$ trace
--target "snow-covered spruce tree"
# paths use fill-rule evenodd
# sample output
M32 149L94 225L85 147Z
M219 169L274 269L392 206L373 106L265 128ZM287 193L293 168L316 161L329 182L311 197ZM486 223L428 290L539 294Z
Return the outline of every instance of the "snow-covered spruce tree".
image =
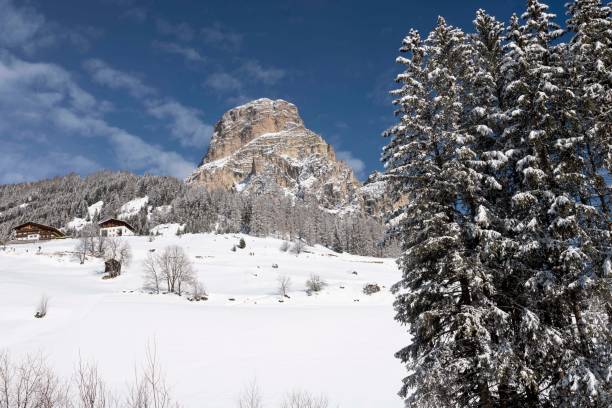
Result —
M610 213L609 188L602 173L605 168L609 172L612 168L611 154L612 138L612 80L612 30L611 7L603 6L599 0L578 0L567 4L569 18L567 22L568 30L574 35L567 46L566 63L569 81L569 91L575 104L573 108L574 124L580 149L583 153L587 187L585 199L595 199L604 213Z
M601 109L612 97L610 77L612 33L609 8L601 6L600 2L580 0L568 5L570 19L567 25L576 32L568 44L559 45L563 58L556 70L564 74L559 100L554 101L550 110L560 127L553 148L555 186L558 190L554 202L548 210L551 253L549 257L554 278L548 296L553 308L565 318L559 330L563 333L564 349L559 378L555 382L550 394L551 401L558 406L612 406L612 397L610 371L612 367L612 284L608 269L611 248L610 229L609 190L603 175L610 176L604 159L609 153L611 134L609 107ZM607 115L607 122L601 119Z
M399 123L385 133L391 139L383 153L387 176L393 183L396 190L407 196L406 204L401 210L405 215L400 228L403 244L399 264L403 274L402 280L394 285L396 320L409 325L414 341L396 354L406 364L409 372L401 392L408 404L421 407L446 406L494 406L496 397L494 393L501 359L505 353L493 353L491 339L503 330L499 311L489 299L494 293L491 272L480 257L486 236L496 236L482 231L476 220L486 223L489 191L500 189L499 183L489 174L478 149L492 144L493 130L484 123L495 114L495 96L485 89L490 74L483 61L479 82L467 78L474 78L474 46L470 45L462 31L446 24L444 18L439 18L437 26L423 44L418 33L412 30L404 40L400 51L408 54L397 59L406 69L396 78L401 87L394 92ZM483 35L499 36L499 25L492 19L482 24ZM496 41L482 45L495 54ZM467 96L479 90L481 95Z
M517 16L512 17L507 32L504 57L501 69L504 79L502 106L505 110L505 127L500 139L508 164L501 180L508 205L503 210L505 222L504 237L500 260L505 270L505 274L500 282L500 307L509 313L513 329L509 342L512 358L509 362L509 369L501 390L507 399L520 406L540 406L542 389L550 386L550 374L554 371L562 352L562 343L558 332L542 320L539 287L532 284L534 277L549 267L543 263L547 257L545 216L554 196L551 191L552 173L549 150L553 138L554 130L547 116L547 109L554 86L549 84L544 88L544 79L551 76L551 68L544 62L550 60L552 35L548 34L557 28L550 26L550 16L539 3L530 1L523 26Z
M506 234L508 284L504 286L513 304L512 318L514 330L512 344L517 376L509 382L509 392L518 399L520 406L598 406L602 400L606 374L593 361L589 345L591 337L582 314L588 307L581 299L602 283L594 278L601 273L610 239L598 228L592 229L592 219L602 219L596 208L588 205L583 198L585 172L581 155L581 136L577 134L572 95L568 90L568 73L565 67L566 47L562 43L554 45L561 33L546 5L534 0L530 0L521 25L513 18L509 29L506 55L502 70L506 76L504 95L508 122L502 137L510 166L504 183L511 195ZM590 234L595 230L604 245L597 248Z

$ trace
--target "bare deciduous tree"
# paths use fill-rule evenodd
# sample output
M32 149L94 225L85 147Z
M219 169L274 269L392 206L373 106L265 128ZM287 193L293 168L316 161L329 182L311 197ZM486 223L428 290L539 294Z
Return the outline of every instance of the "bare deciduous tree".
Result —
M159 293L162 282L166 283L167 291L181 295L185 284L194 284L195 280L195 274L191 263L185 251L180 246L170 246L165 248L161 255L150 254L144 262L145 278L145 286L154 290ZM199 289L203 289L203 285Z
M300 239L297 239L291 248L291 252L297 255L298 255L304 251L305 246L304 242Z
M28 356L19 364L13 364L6 352L1 352L0 357L0 408L71 408L68 384L63 384L46 365L41 355L33 356Z
M103 235L97 234L93 239L92 245L94 256L104 256L105 249L107 237Z
M294 391L286 396L281 404L280 408L327 408L329 405L328 399L324 395L316 396L304 391Z
M55 375L40 355L27 356L18 364L12 363L7 352L0 352L0 408L116 408L120 407L135 408L181 408L173 399L159 360L155 341L146 343L144 364L135 370L134 379L128 386L127 396L113 394L99 374L96 364L85 362L81 359L75 369L71 382L65 382ZM318 396L302 391L288 393L279 408L327 408L329 405L326 396ZM245 387L238 400L238 408L263 408L263 398L258 383L254 380Z
M161 285L164 278L159 261L159 257L154 254L149 253L146 258L143 262L144 276L144 287L152 290L159 295Z
M292 282L290 277L286 275L281 275L277 278L278 286L278 294L283 297L288 297L288 292L290 291Z
M87 241L87 249L88 253L92 256L98 256L101 254L96 252L96 239L98 234L97 231L96 226L91 225L87 225L81 230L79 234L80 238Z
M130 263L132 256L131 249L129 245L126 241L116 238L106 238L104 245L104 257L106 261L112 259L118 261L121 265L126 266Z
M186 253L181 247L173 245L166 248L159 259L162 271L167 283L168 291L181 295L183 284L190 283L194 280L194 273L192 265Z
M74 250L76 258L79 260L80 264L84 264L85 261L88 253L89 253L90 245L89 237L83 236L78 239L78 240Z
M263 408L263 401L259 387L255 379L245 387L242 393L239 398L238 403L238 408Z
M167 384L157 356L157 348L155 342L147 344L145 358L145 362L140 373L136 372L134 382L130 388L126 403L127 407L132 408L166 408L179 406L177 404L173 404Z
M106 385L98 373L97 366L93 363L86 363L81 359L76 369L75 382L77 394L76 398L81 408L109 408L117 406L116 401L107 389Z

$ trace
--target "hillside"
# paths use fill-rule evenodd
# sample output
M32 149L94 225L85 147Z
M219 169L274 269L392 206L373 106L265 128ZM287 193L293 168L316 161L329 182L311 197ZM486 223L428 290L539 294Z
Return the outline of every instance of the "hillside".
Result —
M154 341L174 396L187 407L227 408L233 406L245 385L256 379L263 393L266 406L277 406L284 393L297 389L326 394L334 407L402 407L401 399L395 395L404 370L392 355L406 341L403 329L393 321L392 297L387 288L399 278L393 259L370 258L335 253L318 245L299 255L279 251L282 241L241 235L185 234L177 238L168 227L169 235L157 237L152 243L147 237L123 237L132 247L134 259L121 276L111 280L101 280L103 265L100 259L90 258L81 266L70 254L77 241L69 240L0 247L0 345L0 349L10 349L14 357L42 351L51 366L64 376L70 375L79 357L98 361L98 370L114 391L123 392L133 373L134 366L142 362L146 342ZM151 249L161 250L168 245L178 245L185 249L209 295L207 302L189 302L185 296L149 294L143 287L142 262ZM321 293L307 296L304 283L314 271L329 283ZM277 277L282 274L291 278L290 298L279 304ZM50 297L49 314L43 319L34 319L33 312L42 293ZM375 283L384 286L381 292L368 296L361 293L365 283ZM241 236L246 240L246 248L230 251Z
M257 236L277 236L292 240L300 238L310 244L321 244L334 249L358 254L378 256L397 253L394 242L383 243L384 227L381 220L362 211L351 211L340 214L320 207L314 196L306 195L302 198L289 197L281 191L268 191L255 194L249 194L228 190L209 191L202 185L189 185L175 178L106 171L83 177L73 174L39 182L8 185L0 185L0 242L9 240L12 227L28 221L32 221L65 229L68 234L78 236L84 228L100 219L108 217L118 217L130 222L140 234L147 235L159 224L172 223L180 224L182 232L195 232L246 233Z

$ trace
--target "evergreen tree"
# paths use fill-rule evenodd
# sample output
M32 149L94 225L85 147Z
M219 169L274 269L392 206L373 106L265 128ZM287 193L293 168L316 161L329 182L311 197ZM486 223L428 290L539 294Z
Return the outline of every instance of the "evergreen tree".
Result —
M599 0L577 0L568 4L568 29L574 34L567 47L567 58L570 82L569 87L569 98L575 102L574 110L575 142L583 153L585 170L588 176L585 178L586 188L582 193L584 201L596 200L596 205L600 206L603 212L610 215L609 188L602 174L608 174L611 169L612 121L612 94L610 77L612 76L612 32L611 7L603 6Z
M472 47L467 46L465 35L439 18L438 25L423 44L416 31L411 31L400 50L410 54L410 58L401 57L397 60L406 67L396 80L403 86L395 92L400 122L386 133L392 138L383 155L387 170L397 189L408 195L407 206L402 210L408 215L402 223L403 254L398 262L404 277L392 288L398 297L395 303L397 321L410 325L413 343L396 354L410 370L401 392L409 403L418 406L493 406L491 390L494 384L495 362L488 341L496 321L496 310L490 307L490 279L478 256L479 244L473 221L483 203L480 183L487 178L469 164L476 159L473 147L481 139L466 132L464 96L468 91L467 80L473 73L470 64ZM479 133L489 136L489 131Z
M554 22L547 6L535 0L529 0L521 21L514 15L503 39L501 24L483 11L477 11L474 34L467 37L440 18L436 28L423 43L416 31L409 32L400 50L408 55L396 59L405 69L397 78L400 88L393 92L400 122L386 133L390 140L383 152L387 178L391 180L395 191L407 197L398 228L402 239L402 280L395 285L397 320L409 325L413 343L396 354L410 369L401 392L414 406L530 406L606 406L610 405L611 330L610 246L608 192L604 179L609 137L609 109L603 101L609 96L609 34L609 9L594 1L577 1L569 7L569 27L575 34L569 45L558 41L563 32Z

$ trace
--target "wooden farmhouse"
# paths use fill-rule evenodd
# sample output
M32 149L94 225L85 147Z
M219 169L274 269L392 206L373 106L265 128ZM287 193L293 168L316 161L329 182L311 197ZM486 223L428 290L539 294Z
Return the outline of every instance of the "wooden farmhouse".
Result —
M126 236L131 236L136 235L135 230L130 224L124 221L112 218L102 221L98 224L100 229L100 235L109 237Z
M15 240L20 241L32 241L56 239L60 239L65 238L65 234L56 228L32 222L26 222L26 223L19 225L14 228Z

